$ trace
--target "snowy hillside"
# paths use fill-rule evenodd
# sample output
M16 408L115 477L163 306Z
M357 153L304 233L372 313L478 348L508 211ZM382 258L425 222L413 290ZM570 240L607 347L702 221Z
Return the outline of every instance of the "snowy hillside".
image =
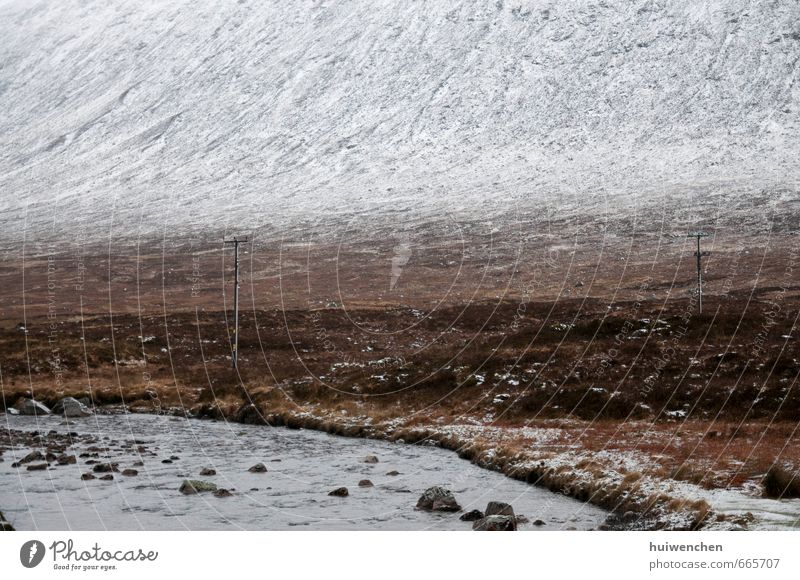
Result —
M76 222L100 232L162 232L184 227L215 229L238 220L272 229L328 216L409 211L418 217L449 215L483 217L533 209L559 195L580 205L607 196L654 200L661 194L690 196L697 188L748 193L781 188L796 192L800 149L800 3L793 1L515 1L284 1L0 0L0 222L4 237L20 238L21 232L66 232Z

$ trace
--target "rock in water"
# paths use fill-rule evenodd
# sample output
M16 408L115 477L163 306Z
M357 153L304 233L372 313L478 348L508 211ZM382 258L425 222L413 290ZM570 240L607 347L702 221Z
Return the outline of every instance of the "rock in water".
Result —
M118 463L99 463L93 466L93 471L97 473L103 473L118 472Z
M214 491L213 495L216 497L230 497L233 495L229 490L225 489L219 489L215 491Z
M128 468L123 470L121 473L124 476L136 476L138 475L138 471L136 469Z
M373 487L373 484L369 479L359 480L358 485L360 487Z
M82 473L81 479L85 481L88 480L93 480L97 478L91 473L84 473L83 475Z
M58 401L53 408L53 413L61 415L68 418L84 417L92 415L92 411L86 406L79 401L72 397L65 397Z
M258 463L250 468L249 469L248 471L252 473L265 473L268 471L267 470L266 466L262 463Z
M199 473L199 475L204 476L212 476L216 475L216 471L212 468L204 467Z
M27 470L30 471L34 471L45 470L49 467L49 463L41 463L39 464L32 464L27 466Z
M490 501L487 505L485 512L485 516L500 515L504 515L513 517L515 515L512 507L510 504L503 502Z
M401 473L395 470L393 470L386 473L387 476L397 476Z
M417 502L416 508L431 511L443 511L450 512L459 511L461 508L451 491L439 486L434 486L426 490Z
M203 492L212 492L217 491L217 487L214 483L197 480L184 480L179 489L180 492L187 495L197 494Z
M75 455L70 455L62 454L56 458L56 462L60 465L68 465L77 463L77 459Z
M350 494L349 493L348 489L345 487L340 487L328 493L329 496L342 497L346 497Z
M48 415L52 413L46 406L39 402L32 399L25 399L19 410L21 415L30 415L34 416L41 415Z
M478 531L516 531L517 527L515 519L513 516L501 515L491 515L478 520L473 523L473 530Z
M374 455L369 455L364 459L364 463L373 464L379 463L379 459Z
M472 510L462 515L459 519L462 521L466 521L470 522L479 520L484 518L484 513L479 510Z
M39 451L33 451L18 461L12 464L12 467L18 467L24 464L29 463L33 461L41 461L45 460L45 456Z
M109 474L104 475L99 478L101 480L110 481L114 479L113 475L109 473Z

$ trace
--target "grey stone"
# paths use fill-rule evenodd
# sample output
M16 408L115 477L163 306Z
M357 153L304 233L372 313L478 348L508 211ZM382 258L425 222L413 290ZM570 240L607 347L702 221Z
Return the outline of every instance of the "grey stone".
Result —
M70 455L62 454L56 458L56 462L60 465L68 465L77 463L77 459L75 455Z
M93 466L93 471L96 473L103 473L118 472L118 463L99 463Z
M206 492L212 492L217 491L217 487L214 483L197 480L184 480L179 489L180 492L186 495L191 495Z
M506 515L491 515L478 520L473 523L473 530L478 531L517 531L517 525L514 517Z
M460 521L466 521L470 522L479 520L484 518L484 513L479 510L474 509L460 516Z
M416 508L431 511L445 511L450 512L459 511L461 508L451 491L439 486L433 486L425 491L419 499Z
M57 402L52 411L55 414L62 415L68 418L73 418L84 417L92 415L92 411L88 407L72 397L65 397Z
M51 414L51 410L43 404L32 399L25 399L19 410L21 415L37 416L38 415L47 415Z
M41 461L45 460L45 456L39 451L33 451L18 461L12 464L12 467L18 467L24 464L29 463L35 461Z
M510 504L503 502L490 501L487 505L485 512L485 516L500 515L504 515L513 517L515 515L512 507Z

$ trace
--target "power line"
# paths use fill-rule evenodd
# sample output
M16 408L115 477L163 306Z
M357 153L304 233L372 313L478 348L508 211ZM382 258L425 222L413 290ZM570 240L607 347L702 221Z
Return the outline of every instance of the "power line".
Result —
M698 312L702 314L702 276L701 261L702 257L710 255L710 252L705 251L701 251L700 242L701 238L710 236L709 234L701 231L687 233L687 237L695 237L697 241L697 249L695 253L697 266L697 285L698 307Z
M223 242L226 244L234 244L234 326L232 348L232 365L234 369L238 369L238 347L239 325L238 307L239 297L239 244L248 242L248 238L239 238L235 237L231 240Z

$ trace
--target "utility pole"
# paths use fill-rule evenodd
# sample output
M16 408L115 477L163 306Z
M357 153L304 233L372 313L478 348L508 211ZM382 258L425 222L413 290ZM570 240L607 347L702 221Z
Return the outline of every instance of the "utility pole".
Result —
M239 244L248 242L247 238L240 239L234 236L233 240L225 241L224 244L234 244L234 265L235 269L234 274L234 326L232 350L232 365L234 369L238 369L238 346L239 324L238 308L239 294Z
M697 249L695 253L697 266L697 284L698 306L698 312L702 314L702 278L701 261L702 257L710 255L710 252L702 251L701 253L700 244L701 238L710 236L709 234L701 231L688 233L686 237L695 237L697 241Z

